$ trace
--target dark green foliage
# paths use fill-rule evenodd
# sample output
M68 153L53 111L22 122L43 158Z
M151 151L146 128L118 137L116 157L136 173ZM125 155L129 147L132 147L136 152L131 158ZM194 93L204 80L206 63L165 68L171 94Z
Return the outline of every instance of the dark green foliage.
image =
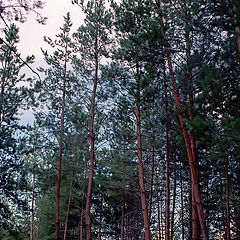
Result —
M18 32L18 28L12 24L9 29L4 30L5 37L4 42L0 47L1 54L0 59L1 64L0 71L0 117L0 169L1 175L0 180L1 202L1 209L0 218L1 224L6 218L10 218L13 213L11 205L17 208L25 205L23 199L22 190L26 190L25 181L26 173L23 168L24 162L19 153L23 146L20 140L25 128L19 124L19 116L20 112L29 107L29 100L32 96L32 89L27 86L32 84L32 79L27 79L25 75L19 73L25 64L19 59L20 54L17 51L16 45L19 41ZM34 57L32 56L26 59L26 63L32 63Z

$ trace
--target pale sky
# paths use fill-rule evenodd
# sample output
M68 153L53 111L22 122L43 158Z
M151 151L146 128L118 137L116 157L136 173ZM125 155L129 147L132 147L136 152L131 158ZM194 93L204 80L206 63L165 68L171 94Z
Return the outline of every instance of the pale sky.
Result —
M48 36L54 39L56 34L58 34L63 23L63 16L65 16L69 11L70 13L73 24L73 30L76 30L83 22L83 14L81 11L80 7L76 5L72 5L71 0L46 0L46 2L43 9L38 11L44 16L48 17L47 22L46 20L46 25L42 25L36 22L35 17L36 19L36 14L32 13L27 17L27 21L22 24L18 24L20 28L20 38L19 49L23 57L29 55L35 55L36 59L34 67L36 67L43 63L42 54L40 48L47 49L47 44L43 40L44 35Z
M36 55L35 63L31 66L35 71L37 67L45 65L42 54L41 49L42 47L44 50L48 49L48 45L43 41L43 36L45 35L54 39L56 34L60 33L60 28L63 24L63 18L69 11L72 21L73 25L72 30L75 30L83 23L84 17L79 6L75 5L72 5L71 0L46 0L44 7L41 11L42 15L48 17L46 25L42 25L36 22L36 14L32 13L27 16L27 20L24 24L17 23L20 29L20 42L18 46L19 51L23 59L28 55ZM22 124L33 123L34 118L31 111L26 111L22 113L20 119ZM24 72L29 76L33 75L31 71L27 68L24 68Z

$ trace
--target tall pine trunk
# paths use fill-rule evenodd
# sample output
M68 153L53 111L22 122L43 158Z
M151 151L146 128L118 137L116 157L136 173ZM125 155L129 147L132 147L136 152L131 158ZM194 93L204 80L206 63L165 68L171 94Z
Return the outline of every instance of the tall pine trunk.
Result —
M91 201L92 197L93 179L94 172L95 158L95 136L94 129L95 109L95 105L96 93L98 77L98 60L96 56L95 65L96 68L95 71L94 85L93 87L91 105L91 113L90 126L89 130L90 130L89 134L90 142L90 165L88 183L87 197L86 206L86 226L87 240L91 240L92 237L91 232L91 221L90 217Z
M175 214L176 196L176 190L177 180L176 176L177 170L176 153L175 151L174 162L174 172L173 187L173 201L172 208L171 223L171 240L173 240L174 236L174 232Z
M92 92L91 105L90 116L91 114L89 131L90 149L90 165L88 183L87 195L86 206L86 214L85 218L86 222L86 238L87 240L91 240L92 239L91 226L91 220L90 213L92 196L93 182L94 171L95 159L95 134L94 130L95 114L95 109L96 95L98 79L99 64L98 53L98 36L97 31L99 30L96 30L95 39L94 54L95 62L94 60L95 66L95 71L93 83L93 88ZM96 0L95 2L95 12L96 10Z
M55 238L56 240L60 240L60 201L61 183L62 163L63 146L64 128L65 107L66 85L66 81L67 61L67 46L66 44L65 50L65 54L63 78L63 86L62 95L61 112L60 131L59 147L58 162L57 180L57 184L56 203L56 213L55 232Z
M145 240L149 240L151 239L150 232L149 219L147 206L146 193L144 179L144 170L142 152L142 145L141 126L141 120L140 101L140 71L139 64L137 61L136 66L136 71L137 75L136 79L137 83L137 91L136 110L136 117L137 137L137 153L139 164L139 168L138 166L139 172L139 183L140 189L141 203L143 214L144 228L145 236Z
M188 88L188 104L189 118L191 124L194 120L194 89L193 82L192 69L190 61L191 55L191 49L190 32L190 28L189 23L190 19L187 9L185 12L185 18L186 22L185 23L184 36L186 44L186 55L187 71L186 75ZM199 236L199 224L197 207L194 194L194 187L192 184L192 240L197 240ZM194 131L190 131L190 140L192 152L193 157L195 158L194 167L197 172L197 158L196 137ZM184 8L187 8L186 4Z
M164 82L165 108L165 122L166 120L165 127L165 140L166 148L165 146L166 151L165 155L166 161L166 214L165 218L166 224L166 232L165 236L166 240L170 240L170 150L169 131L169 120L168 107L168 103L167 88L166 77L164 77ZM165 74L165 68L164 70L164 76Z
M191 191L192 195L192 209L191 207L192 211L192 240L198 240L199 234L199 227L198 214L197 210L196 203L194 195L193 190ZM193 186L192 187L193 189Z
M197 205L194 194L194 187L192 184L192 228L193 230L192 235L193 233L192 238L193 240L197 240L199 237L199 223ZM191 69L189 69L188 70L187 75L189 91L189 118L190 122L193 122L194 118L193 110L194 108L194 101L193 86L192 73ZM192 154L195 159L194 163L194 167L196 171L197 172L197 156L196 139L195 135L193 131L191 131L190 134L190 140L192 152ZM187 61L188 69L190 62L189 64L190 53L189 34L187 31L186 35L187 51ZM197 173L197 177L198 177L198 173Z
M165 44L164 48L166 53L168 67L170 75L173 90L177 108L178 112L178 116L180 123L181 129L185 144L188 157L192 180L194 197L196 202L199 220L203 237L203 240L208 240L208 236L204 217L202 204L199 183L197 173L196 163L196 159L192 151L191 140L189 135L184 117L182 113L182 108L181 97L178 90L175 77L174 74L171 55L170 54L170 50L169 45ZM162 27L162 36L164 39L166 43L167 41L167 40L165 36L165 33L163 28L164 24L162 15L160 13L160 2L159 0L155 0L157 4L157 7L159 14L160 23Z

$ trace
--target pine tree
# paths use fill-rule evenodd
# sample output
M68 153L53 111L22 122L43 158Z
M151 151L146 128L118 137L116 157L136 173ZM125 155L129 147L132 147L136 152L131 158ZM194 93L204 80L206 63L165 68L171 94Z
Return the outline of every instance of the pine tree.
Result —
M53 114L57 113L57 117L56 121L59 126L57 138L59 143L58 158L57 182L56 205L56 223L55 233L56 239L60 239L60 201L61 185L62 163L63 153L64 149L65 121L65 108L67 108L67 102L66 98L70 98L70 93L72 86L71 80L72 80L69 69L69 65L73 52L73 44L70 37L70 31L72 25L69 12L64 19L64 23L60 34L56 35L56 40L52 40L51 38L47 37L44 38L47 43L55 50L52 55L49 55L47 51L43 51L44 56L46 61L50 67L46 70L42 69L40 70L44 71L47 77L43 83L39 83L44 87L43 92L40 96L46 103L46 104L51 106L49 114ZM52 121L55 120L48 117L48 120ZM60 117L58 112L60 111Z
M85 24L81 26L78 30L74 35L76 42L77 48L80 54L80 59L76 59L76 68L80 70L81 75L79 76L85 79L89 79L91 81L86 83L88 86L92 87L89 110L89 132L90 154L90 161L88 181L88 186L86 204L86 211L85 215L86 225L86 236L87 240L92 240L91 222L91 218L90 213L91 208L95 163L96 127L96 123L97 87L99 83L100 64L104 57L107 56L108 35L110 24L110 15L108 11L104 9L106 6L105 0L98 1L94 1L88 1L85 6L84 1L80 4L86 16L85 19Z

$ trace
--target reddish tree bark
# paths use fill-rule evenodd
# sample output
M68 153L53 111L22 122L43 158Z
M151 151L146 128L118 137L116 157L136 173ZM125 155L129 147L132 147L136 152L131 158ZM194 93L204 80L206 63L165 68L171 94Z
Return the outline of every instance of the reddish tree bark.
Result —
M90 165L88 183L87 197L86 204L86 213L85 217L86 223L86 238L87 240L91 240L92 239L91 226L91 222L90 213L92 196L93 180L94 173L95 157L95 135L94 131L95 113L95 107L96 95L98 79L99 64L98 53L98 36L97 31L96 29L95 43L94 47L95 69L95 74L93 82L93 86L91 102L91 107L90 116L91 114L89 131L90 149ZM96 0L95 2L95 11L96 9Z
M203 237L204 240L208 240L208 236L205 224L205 219L204 217L202 204L199 184L197 174L197 168L196 159L192 151L191 141L184 118L182 111L181 97L178 90L175 77L174 74L171 55L170 54L170 50L169 45L165 44L164 48L166 53L167 62L174 94L176 104L178 112L178 116L180 123L181 129L185 144L188 157L192 180L194 197L196 202L198 212L198 216L200 224ZM159 0L155 0L157 4L157 8L159 13L160 24L162 25L162 37L164 38L165 42L167 42L163 28L164 24L162 15L160 13L160 2Z
M184 31L185 31L186 51L187 72L186 75L188 82L188 97L189 103L188 101L189 113L189 118L191 124L194 120L194 112L193 114L194 108L194 88L193 83L192 70L190 60L191 54L191 50L190 31L189 20L190 18L188 13L186 10L185 15L185 27ZM192 240L197 240L199 236L199 224L197 207L194 195L194 187L192 184ZM194 164L195 166L193 167L197 170L197 154L196 141L196 137L194 131L192 130L189 135L190 136L190 140L192 152L192 154L195 160ZM187 9L187 7L185 4L185 9Z
M198 214L197 210L196 203L193 191L192 189L192 240L198 240L199 238L199 227Z

